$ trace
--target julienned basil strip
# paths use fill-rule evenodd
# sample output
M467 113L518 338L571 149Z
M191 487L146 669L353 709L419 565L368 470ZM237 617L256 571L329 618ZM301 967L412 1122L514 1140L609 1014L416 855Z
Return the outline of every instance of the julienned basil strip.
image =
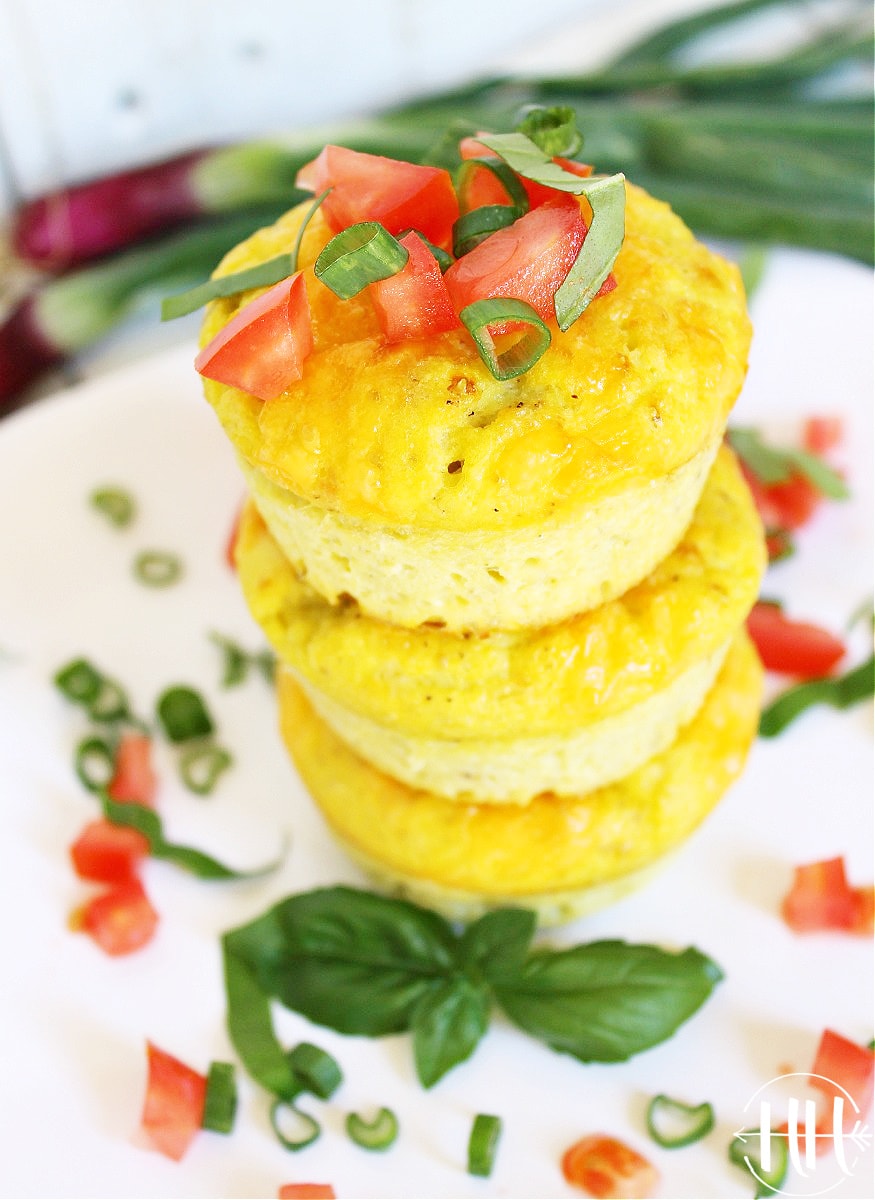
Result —
M850 495L845 481L820 458L803 450L792 448L778 448L767 444L758 430L748 427L731 427L728 431L727 438L734 451L756 477L767 486L787 481L795 473L802 474L824 495L832 499L845 499Z
M258 878L276 869L282 861L282 855L266 866L254 870L242 871L227 867L209 855L194 848L167 842L164 837L162 823L156 812L144 806L129 802L120 803L112 800L106 792L100 792L100 800L105 818L113 824L137 829L148 839L151 857L171 862L203 879L220 880Z
M528 371L550 346L551 336L549 329L532 307L522 300L507 298L493 298L476 301L463 308L458 315L472 336L482 360L495 378L499 380L511 379ZM490 326L502 327L507 326L524 326L523 334L507 348L499 352Z
M311 1020L343 1033L374 1036L405 1031L413 1033L415 1065L422 1085L430 1086L473 1052L487 1028L491 1008L496 1001L516 1024L559 1050L585 1060L620 1061L670 1036L704 1001L722 976L718 966L694 948L675 954L653 947L606 941L564 950L529 950L535 915L517 910L498 910L458 933L439 915L411 903L339 886L291 896L254 921L225 935L224 948L229 1030L235 1046L249 1072L274 1095L290 1101L303 1087L291 1056L278 1043L270 1019L270 1001L277 1000Z
M868 660L841 676L803 682L783 692L763 710L760 718L759 735L766 738L777 736L798 716L810 707L819 704L826 704L841 710L849 708L875 694L875 656L871 656Z
M593 221L573 264L567 276L554 295L554 304L557 322L561 330L566 331L589 305L607 278L615 262L623 241L625 232L625 182L622 174L596 179L586 195L592 209Z
M478 135L477 140L505 160L512 169L522 176L544 185L576 195L589 195L592 190L605 181L605 177L595 176L583 177L572 173L557 164L530 139L520 132ZM609 179L624 178L620 175L607 177Z
M314 265L314 274L341 299L351 299L370 284L388 278L397 273L407 264L408 251L378 222L370 221L351 225L333 237L319 254Z
M194 311L215 299L231 296L250 289L273 285L290 276L294 271L292 254L285 253L257 265L240 271L213 278L189 290L163 299L161 305L161 321L175 319Z

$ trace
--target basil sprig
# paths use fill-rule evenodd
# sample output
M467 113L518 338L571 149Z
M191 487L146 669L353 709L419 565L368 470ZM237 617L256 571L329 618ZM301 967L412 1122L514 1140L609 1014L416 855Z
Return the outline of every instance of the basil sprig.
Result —
M759 727L759 736L766 738L777 736L800 715L809 708L819 704L825 704L840 710L845 710L871 697L875 692L875 656L871 656L866 660L841 676L833 676L801 682L779 694L761 713Z
M733 450L759 480L767 486L785 482L795 473L802 474L825 496L835 500L846 499L849 494L845 481L818 456L797 448L780 448L767 444L758 430L748 427L731 427L727 433L727 438Z
M718 965L693 947L676 954L652 946L606 941L559 950L529 948L535 929L535 913L520 909L502 909L485 915L459 934L442 916L409 902L341 886L292 895L246 926L228 932L223 939L229 1034L245 1067L275 1097L292 1101L302 1087L273 1027L269 1005L275 1000L315 1022L347 1034L375 1037L405 1031L412 1033L415 1067L421 1083L428 1088L472 1054L487 1029L492 1010L497 1004L514 1023L557 1050L586 1061L621 1061L666 1039L703 1004L722 975Z

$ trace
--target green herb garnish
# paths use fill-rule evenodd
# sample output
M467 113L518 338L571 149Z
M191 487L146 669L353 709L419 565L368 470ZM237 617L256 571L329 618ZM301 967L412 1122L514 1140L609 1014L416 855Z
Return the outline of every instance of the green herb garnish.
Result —
M381 1107L372 1119L367 1120L357 1113L348 1113L345 1122L345 1128L350 1139L362 1148L373 1151L383 1151L389 1148L397 1138L399 1127L397 1117L388 1107Z
M770 1162L767 1168L761 1160L760 1153L761 1133L759 1129L738 1130L729 1146L728 1155L732 1163L748 1171L756 1182L755 1200L764 1200L768 1197L773 1197L780 1189L786 1176L789 1162L788 1144L786 1135L774 1130L770 1140Z
M728 430L727 438L734 451L756 477L767 486L785 482L795 474L804 475L823 495L836 500L848 498L849 493L845 481L820 458L804 450L792 448L777 448L766 443L757 429L746 427L733 427Z
M313 1021L347 1034L374 1037L405 1031L411 1032L417 1076L426 1088L472 1054L487 1028L490 1014L496 1003L516 1025L556 1050L586 1061L621 1061L666 1039L700 1007L722 976L717 964L693 948L675 954L653 947L606 940L565 950L529 949L535 926L535 913L511 908L489 913L459 935L445 919L415 904L345 887L333 887L290 896L251 923L226 934L223 941L229 1031L235 1047L249 1073L275 1096L291 1100L301 1091L299 1080L273 1029L270 1006L273 999Z
M214 731L214 724L202 697L195 689L185 685L173 685L162 692L156 704L156 711L162 730L170 741L176 744L208 736Z
M875 694L875 656L870 656L866 661L841 676L834 676L802 682L784 691L763 710L760 718L759 735L767 738L777 736L799 715L814 705L825 704L840 710L848 709Z
M140 553L136 558L133 565L134 574L138 581L147 586L159 588L170 586L175 583L181 578L183 571L183 565L181 560L178 556L166 551L154 550L148 550Z
M549 329L530 305L520 299L497 298L476 301L463 308L458 316L472 336L482 360L497 380L511 379L528 371L539 359L550 345L551 337ZM522 325L524 333L507 348L499 353L490 326Z
M699 1141L713 1129L715 1121L713 1106L708 1102L697 1105L689 1105L660 1093L651 1099L647 1109L646 1120L648 1131L652 1139L663 1148L681 1148Z
M204 1111L202 1121L202 1128L226 1135L232 1131L235 1119L238 1099L234 1064L213 1060L208 1071Z
M502 1129L502 1119L495 1115L481 1113L475 1117L469 1137L468 1150L468 1173L480 1177L487 1177L491 1175Z
M239 685L247 679L250 667L256 669L268 683L273 683L276 670L276 657L272 651L266 649L255 652L247 651L231 638L212 632L209 636L222 653L222 670L221 687L228 688Z
M314 265L315 276L341 299L351 299L370 284L390 277L400 271L406 264L409 256L407 251L379 222L369 221L351 225L333 237L319 254Z
M114 525L120 528L129 525L133 520L136 513L136 505L131 493L122 488L114 486L94 489L89 496L90 504Z
M195 745L182 754L179 764L180 778L188 790L198 795L208 795L212 793L221 774L233 765L233 758L229 751L222 747L213 745Z
M537 106L528 111L518 126L518 131L526 136L546 155L573 158L583 147L583 139L578 127L576 114L573 108L567 105L556 105L549 107Z

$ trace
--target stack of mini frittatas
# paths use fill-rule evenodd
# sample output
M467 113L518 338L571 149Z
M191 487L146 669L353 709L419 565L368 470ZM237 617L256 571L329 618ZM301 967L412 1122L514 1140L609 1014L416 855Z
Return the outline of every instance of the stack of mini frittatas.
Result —
M623 893L697 827L741 769L760 711L760 667L742 627L758 591L765 560L762 529L736 463L722 441L728 415L744 380L750 332L739 273L696 241L667 207L629 184L624 245L613 269L618 287L593 303L524 375L503 382L493 377L463 330L387 344L367 293L342 301L314 278L311 265L332 234L318 212L303 233L301 256L312 315L314 345L300 380L270 402L207 379L206 393L239 455L250 493L235 548L244 596L281 660L278 690L282 732L298 770L336 837L380 885L464 919L497 904L533 907L543 923L560 922ZM292 248L306 208L302 205L231 252L219 273L235 272ZM207 342L239 311L240 296L213 302L204 325Z

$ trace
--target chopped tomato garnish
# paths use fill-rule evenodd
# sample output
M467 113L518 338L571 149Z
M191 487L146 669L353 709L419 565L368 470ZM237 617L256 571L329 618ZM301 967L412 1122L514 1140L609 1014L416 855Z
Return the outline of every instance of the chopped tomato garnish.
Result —
M149 807L153 807L157 788L157 778L151 763L151 739L147 734L127 733L121 736L116 754L114 774L107 787L108 795L117 802L133 802Z
M755 605L748 618L747 627L765 667L770 670L795 676L801 679L814 679L828 675L845 654L845 646L841 639L813 624L791 620L775 605L760 602Z
M241 308L228 324L201 350L195 361L196 370L205 377L243 390L265 401L274 399L302 377L304 360L311 351L313 343L309 304L302 272L298 272L276 284Z
M407 250L409 258L405 267L393 276L370 285L369 293L387 341L394 342L407 338L428 336L458 328L461 324L454 310L437 260L416 232L411 231L399 240Z
M619 1200L645 1200L653 1195L659 1180L658 1173L649 1161L625 1143L607 1135L595 1134L584 1137L566 1151L562 1160L562 1171L568 1183L581 1187L597 1198L615 1198Z
M836 417L819 416L808 418L805 423L803 431L803 443L806 450L817 455L822 455L840 444L844 435L844 424L842 418Z
M794 472L786 481L773 484L764 484L743 461L741 466L762 522L768 532L780 532L798 529L809 521L824 499L823 495L810 479L798 472Z
M792 887L782 902L781 911L786 923L796 932L841 931L871 936L873 932L873 887L851 887L846 878L844 858L838 857L831 859L795 867Z
M336 1194L334 1189L330 1184L308 1183L283 1184L278 1191L278 1200L335 1200Z
M71 855L75 871L81 878L101 882L116 883L134 878L140 861L150 853L149 840L139 830L114 824L102 818L89 823L71 846Z
M496 231L451 265L444 276L456 312L476 301L493 297L513 297L529 303L543 320L555 319L554 296L573 264L587 232L586 226L578 207L571 208L549 202L527 213L508 227Z
M811 1071L813 1077L810 1084L830 1097L841 1095L841 1089L850 1094L860 1112L845 1112L845 1119L852 1126L855 1120L864 1118L872 1104L873 1082L875 1075L875 1055L872 1050L853 1042L830 1029L824 1029Z
M139 950L151 940L157 928L159 918L138 879L130 879L118 883L89 901L75 914L71 926L89 934L104 952L112 956L122 956Z
M433 243L444 249L451 249L453 224L459 215L458 203L450 174L442 168L405 162L328 144L317 157L298 172L297 184L318 193L331 189L320 208L326 221L335 233L361 221L379 221L393 236L412 228L420 231Z
M155 1149L176 1161L181 1160L198 1131L202 1128L207 1084L207 1078L147 1041L148 1078L141 1125Z

